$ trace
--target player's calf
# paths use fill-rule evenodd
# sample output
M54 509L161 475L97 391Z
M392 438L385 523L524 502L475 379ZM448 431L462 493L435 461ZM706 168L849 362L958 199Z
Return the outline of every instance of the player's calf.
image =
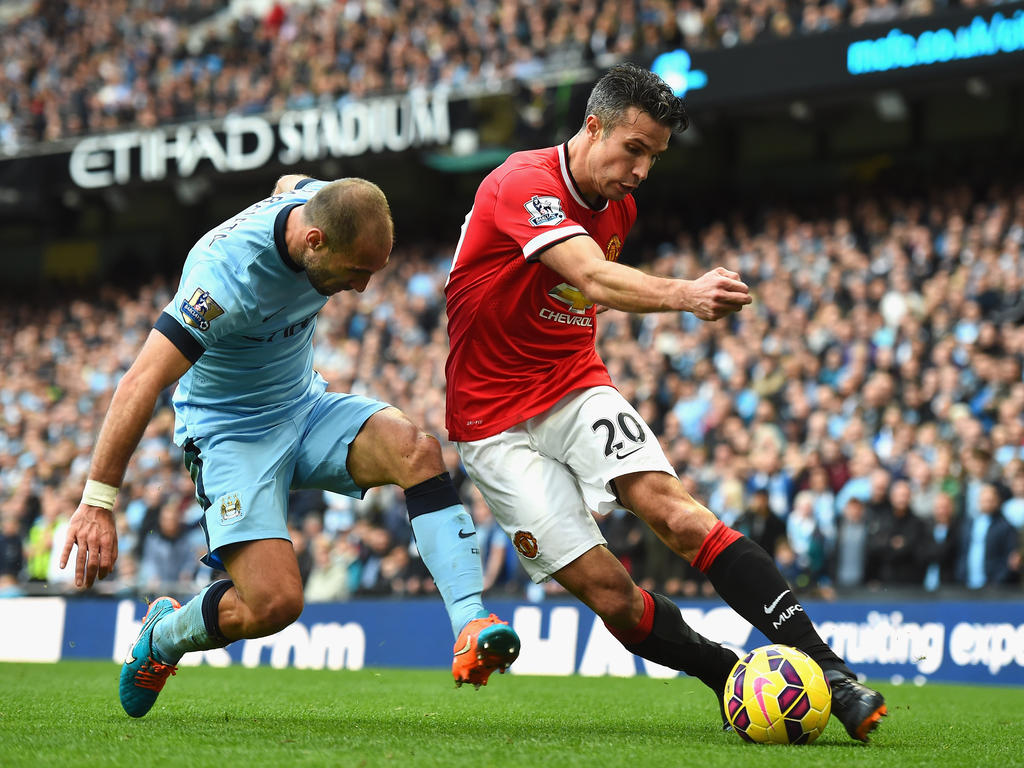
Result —
M679 607L666 596L641 590L644 601L644 612L640 622L634 629L625 631L609 628L613 635L632 653L667 667L681 671L702 681L720 698L728 675L737 660L736 654L727 648L700 635L683 620Z

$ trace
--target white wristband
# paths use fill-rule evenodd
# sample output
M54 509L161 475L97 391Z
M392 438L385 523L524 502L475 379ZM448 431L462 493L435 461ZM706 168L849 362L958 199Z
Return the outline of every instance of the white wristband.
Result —
M110 510L113 510L114 503L119 488L92 479L88 479L86 483L82 498L81 503Z

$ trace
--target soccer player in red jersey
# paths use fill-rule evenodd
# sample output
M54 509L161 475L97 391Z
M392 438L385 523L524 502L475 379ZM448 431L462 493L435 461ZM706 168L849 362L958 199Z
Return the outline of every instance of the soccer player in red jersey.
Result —
M773 642L799 647L822 665L833 689L833 709L852 737L865 741L885 710L883 696L859 683L844 662L823 642L771 558L757 544L726 526L687 493L647 424L615 387L594 346L597 305L629 312L685 311L712 322L739 311L752 300L739 275L720 266L692 280L652 276L616 262L637 213L632 193L645 178L673 135L689 126L683 103L658 76L632 64L613 67L592 89L582 129L564 145L514 154L482 182L464 224L446 288L450 353L447 362L447 427L469 473L516 548L525 569L537 583L552 578L596 612L625 647L640 656L699 678L720 696L736 655L692 630L669 598L640 589L606 545L592 515L623 507L645 521L671 549L705 573L725 601Z

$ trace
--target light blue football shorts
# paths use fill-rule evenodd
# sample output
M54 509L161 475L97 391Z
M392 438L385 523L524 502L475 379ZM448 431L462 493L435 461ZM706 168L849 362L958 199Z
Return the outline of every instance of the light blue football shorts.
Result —
M290 489L311 488L331 491L362 499L366 490L356 486L346 467L349 447L371 415L389 406L383 402L351 394L325 392L291 419L275 426L250 432L225 432L187 439L183 445L184 461L196 486L196 496L205 511L202 521L209 553L201 560L210 567L225 570L217 550L231 543L274 538L290 539L287 529L288 493Z

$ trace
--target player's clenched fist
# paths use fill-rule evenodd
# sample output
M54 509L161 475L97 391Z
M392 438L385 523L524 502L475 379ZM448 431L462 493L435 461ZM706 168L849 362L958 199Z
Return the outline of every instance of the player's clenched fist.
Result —
M752 301L747 284L741 281L738 274L722 267L718 267L706 273L695 280L686 282L685 305L681 308L692 313L700 319L707 321L715 321L729 314L737 312Z

